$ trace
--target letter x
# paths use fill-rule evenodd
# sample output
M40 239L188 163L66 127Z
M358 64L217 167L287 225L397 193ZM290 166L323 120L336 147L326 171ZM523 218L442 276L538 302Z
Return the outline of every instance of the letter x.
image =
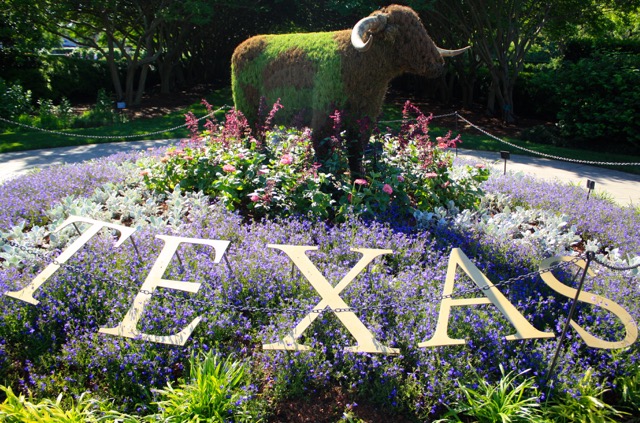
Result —
M284 251L323 299L316 305L315 310L323 310L329 306L331 310L342 309L349 309L349 307L339 295L372 260L381 255L392 253L392 250L372 249L350 249L363 255L359 261L340 281L335 288L329 283L306 255L306 251L317 250L317 247L268 244L269 248L278 249ZM392 354L399 354L399 348L391 348L379 343L358 317L351 311L341 311L335 314L357 341L357 345L345 349L351 352L362 352ZM295 342L318 316L318 313L311 312L301 320L291 333L280 342L263 345L263 349L284 350L309 350L310 347Z

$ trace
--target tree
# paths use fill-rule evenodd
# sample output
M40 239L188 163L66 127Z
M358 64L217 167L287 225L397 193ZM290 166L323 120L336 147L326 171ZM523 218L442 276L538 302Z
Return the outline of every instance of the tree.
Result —
M525 56L535 41L553 9L555 2L541 2L534 0L480 0L450 1L436 0L431 14L440 22L447 23L450 28L468 40L472 46L472 53L488 68L491 80L486 106L489 113L493 115L501 115L505 121L510 122L515 118L513 95L515 83L525 63Z
M572 0L553 0L542 2L534 0L434 0L426 14L437 23L441 30L449 33L448 37L461 38L472 44L472 53L487 67L491 79L486 106L488 113L502 116L505 121L510 122L515 119L513 95L515 84L525 63L526 56L533 44L537 42L543 29L559 34L570 28L601 28L606 19L604 11L608 10L627 11L637 10L639 0L616 0L594 1Z
M180 2L168 0L45 0L37 3L36 7L28 7L24 0L7 0L8 7L13 10L18 10L21 19L32 23L39 31L66 38L81 46L89 47L100 51L107 61L117 99L125 101L131 105L139 104L143 95L147 76L151 65L156 64L160 66L164 81L168 81L175 65L180 59L183 52L184 40L195 25L203 25L209 22L213 15L211 5L216 2L201 0L187 0ZM121 76L120 66L124 63L125 73L124 81Z
M30 53L38 49L55 47L60 45L60 39L40 30L35 22L29 19L25 12L27 9L38 9L38 5L24 0L10 2L0 2L0 14L3 18L0 22L0 49L5 50L9 50L20 53Z

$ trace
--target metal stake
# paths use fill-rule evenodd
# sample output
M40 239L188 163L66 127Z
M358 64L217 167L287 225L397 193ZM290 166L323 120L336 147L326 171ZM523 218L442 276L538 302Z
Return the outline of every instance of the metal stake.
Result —
M595 187L595 181L589 180L587 180L587 186L588 190L587 199L588 201L591 193L591 192Z
M500 155L503 160L504 158L504 173L506 176L506 170L507 160L510 159L510 152L508 151L500 151Z
M559 339L555 354L548 372L547 377L547 384L550 379L557 364L558 358L563 346L563 343L565 338L571 321L575 312L579 296L583 287L584 282L590 263L594 257L595 254L590 251L586 253L587 257L586 264L570 309L569 314L561 335Z

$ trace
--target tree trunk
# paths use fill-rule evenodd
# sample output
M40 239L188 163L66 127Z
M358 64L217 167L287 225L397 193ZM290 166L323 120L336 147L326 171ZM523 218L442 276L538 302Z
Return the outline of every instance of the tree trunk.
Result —
M119 71L118 67L116 63L115 58L113 42L110 37L108 40L108 51L107 60L114 89L115 90L116 100L120 101L124 99L124 95L120 78Z
M138 85L134 102L134 105L140 105L142 101L142 97L145 91L146 80L150 66L146 63L142 68L138 81Z
M125 85L125 100L128 105L134 106L138 105L134 101L134 89L135 73L137 67L135 63L129 63L127 70Z
M174 67L168 63L164 63L159 66L160 82L160 90L161 94L168 94L172 92L173 73L171 68Z

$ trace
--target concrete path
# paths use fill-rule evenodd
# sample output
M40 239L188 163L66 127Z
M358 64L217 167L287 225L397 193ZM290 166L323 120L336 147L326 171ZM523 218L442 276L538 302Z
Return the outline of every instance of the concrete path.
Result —
M622 205L633 204L640 207L640 176L623 172L579 164L534 157L512 154L506 165L507 172L521 172L541 178L576 184L586 188L587 180L595 181L595 192L605 192ZM180 140L170 140L123 142L48 149L0 154L0 184L4 181L33 169L57 164L76 163L125 151L131 151L179 144ZM504 162L496 152L477 151L458 149L458 157L477 160L500 171L504 170Z
M521 155L511 154L506 166L506 172L521 172L532 175L540 179L555 180L580 186L586 189L587 179L595 182L595 193L604 192L621 205L631 205L640 206L640 175L633 174L604 168L575 163ZM464 150L458 149L458 156L462 158L479 159L502 172L504 168L504 160L500 158L500 153L495 152Z

